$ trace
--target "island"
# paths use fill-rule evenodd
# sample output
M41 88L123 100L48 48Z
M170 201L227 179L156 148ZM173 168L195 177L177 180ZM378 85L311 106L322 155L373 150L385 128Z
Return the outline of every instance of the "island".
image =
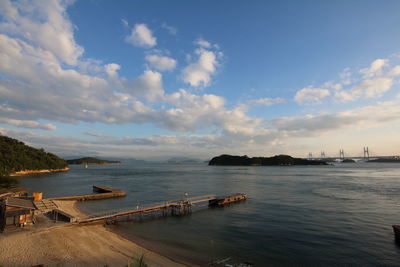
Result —
M352 159L344 159L343 158L342 163L355 163L356 161Z
M118 161L113 161L100 159L92 157L84 157L82 158L67 160L68 165L69 164L76 165L94 165L111 164L119 164L122 162Z
M209 162L209 165L237 166L280 166L303 165L328 165L328 163L324 161L316 160L310 160L298 158L294 158L288 155L278 155L271 157L248 157L247 155L241 156L234 156L225 154L223 155L212 158Z
M51 153L46 152L43 148L39 149L31 147L20 141L6 136L0 135L0 177L30 174L31 173L38 173L58 171L64 171L68 170L67 166L67 162L63 159Z
M400 163L400 157L390 157L386 158L379 158L371 160L366 161L368 162L385 163Z

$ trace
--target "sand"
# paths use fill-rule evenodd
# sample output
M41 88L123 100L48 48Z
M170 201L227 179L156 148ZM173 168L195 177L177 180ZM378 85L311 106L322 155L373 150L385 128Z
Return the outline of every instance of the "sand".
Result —
M33 174L51 173L54 172L63 172L68 171L71 169L67 167L66 167L62 169L50 169L32 170L24 170L11 173L9 176L23 176Z
M145 263L151 266L186 266L172 260L148 250L108 230L103 225L88 225L54 224L57 226L49 227L44 229L36 228L29 230L23 230L0 234L0 265L5 266L31 266L41 264L45 266L126 266L133 257L137 257L144 256ZM75 201L69 201L61 203L57 200L57 205L65 211L78 216L85 216L75 207Z

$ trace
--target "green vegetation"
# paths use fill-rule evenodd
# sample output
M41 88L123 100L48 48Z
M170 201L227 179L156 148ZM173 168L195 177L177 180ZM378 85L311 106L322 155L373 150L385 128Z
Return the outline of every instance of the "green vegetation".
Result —
M240 156L224 155L220 155L222 156L214 157L209 163L209 165L244 166L252 166L250 165L259 166L264 166L287 165L327 165L327 163L323 161L313 160L309 160L298 158L294 158L290 156L286 155L279 155L271 157L256 157L250 158L247 156Z
M19 180L18 179L14 177L2 176L0 174L0 188L8 188L13 187L19 184Z
M25 170L59 169L65 168L67 165L66 161L53 154L45 152L43 149L37 149L26 145L22 142L5 136L0 136L0 176L7 176L14 172ZM1 178L2 182L0 183L3 184L13 183L11 178Z
M67 163L70 164L107 164L115 164L122 163L119 161L115 161L103 160L92 157L85 157L83 158L67 160Z
M126 266L128 267L145 267L149 266L144 262L144 255L142 255L138 258L133 258L131 262Z

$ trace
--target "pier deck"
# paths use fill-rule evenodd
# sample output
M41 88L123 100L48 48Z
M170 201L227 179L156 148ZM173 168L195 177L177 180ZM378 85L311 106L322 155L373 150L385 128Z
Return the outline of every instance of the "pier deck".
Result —
M168 202L141 207L137 206L136 209L131 209L116 211L112 211L100 214L97 214L85 219L79 220L78 219L78 223L90 223L94 222L107 221L116 222L118 218L123 217L128 217L138 215L153 213L159 214L163 216L170 215L181 215L190 214L192 211L192 207L200 205L205 205L209 206L214 201L222 199L214 195L208 195L188 199ZM246 194L239 194L245 197L238 199L234 201L230 201L229 203L241 201L246 199ZM234 195L237 196L238 194Z

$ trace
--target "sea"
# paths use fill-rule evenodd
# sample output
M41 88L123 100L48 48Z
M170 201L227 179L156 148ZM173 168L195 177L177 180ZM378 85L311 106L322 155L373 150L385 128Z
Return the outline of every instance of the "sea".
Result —
M175 217L157 217L117 223L111 229L119 234L159 253L186 263L206 266L211 262L227 259L231 262L249 262L257 266L400 266L400 247L395 241L391 225L400 223L400 163L339 163L327 166L209 166L205 163L175 164L142 162L113 165L91 165L87 168L72 165L68 172L21 177L21 185L33 191L42 191L45 197L51 197L92 193L92 185L104 185L123 190L128 194L125 198L79 202L78 207L86 213L97 213L204 195L225 195L239 192L248 194L248 200L220 208L195 207L191 215Z

